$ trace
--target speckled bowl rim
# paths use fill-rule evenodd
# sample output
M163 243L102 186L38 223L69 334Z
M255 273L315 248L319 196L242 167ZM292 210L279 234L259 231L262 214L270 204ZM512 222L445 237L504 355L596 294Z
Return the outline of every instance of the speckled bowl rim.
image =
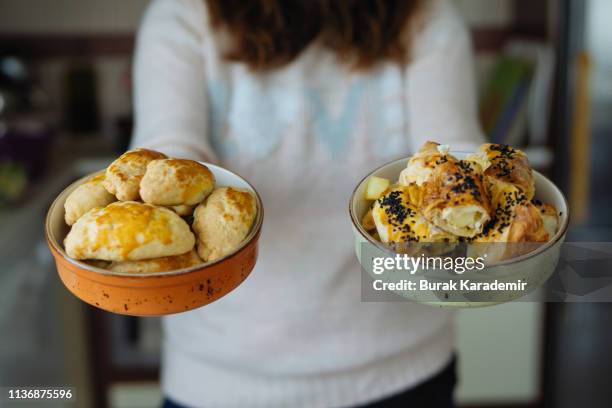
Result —
M59 244L50 232L51 217L59 203L59 198L66 194L66 191L82 183L93 176L106 171L103 169L80 178L69 185L59 193L50 206L45 219L45 236L48 243L66 260L79 268L104 275L127 277L134 279L143 279L181 275L203 270L232 258L242 251L252 241L258 238L262 227L264 216L264 212L263 203L259 194L255 188L246 179L234 172L220 166L204 162L198 162L206 166L227 172L243 181L255 195L257 204L257 215L252 227L248 235L236 249L222 258L212 261L185 268L170 271L138 274L126 272L115 272L93 266L72 258L67 255L62 245ZM65 211L62 207L59 211Z
M539 177L552 186L556 193L562 198L565 208L566 215L563 220L563 223L554 236L549 241L530 252L510 259L488 263L487 268L499 266L515 264L536 256L546 251L553 246L564 237L569 225L570 214L569 213L569 206L565 196L557 186L553 182L536 170L532 170ZM390 161L378 167L369 173L358 182L351 195L349 203L349 213L353 225L357 230L366 240L380 249L391 254L396 254L390 248L375 240L361 225L361 221L357 219L356 215L353 210L356 194L358 189L367 179L380 170L386 167L397 164L399 162L407 162L411 156L410 157L402 158ZM462 155L469 154L469 152L455 151L449 153L456 155Z

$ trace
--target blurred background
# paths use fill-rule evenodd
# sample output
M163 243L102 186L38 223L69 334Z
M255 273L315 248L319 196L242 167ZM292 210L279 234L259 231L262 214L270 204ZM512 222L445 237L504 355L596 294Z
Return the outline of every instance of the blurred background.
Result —
M108 163L128 146L132 127L131 84L130 73L135 31L149 0L0 0L0 269L0 385L70 385L78 388L79 407L153 407L159 404L158 376L160 336L159 320L122 317L98 311L78 301L61 286L43 237L43 217L52 199L69 182ZM568 241L609 241L612 237L612 187L612 159L612 46L612 1L606 0L453 0L471 28L477 59L481 122L490 140L525 147L535 168L552 177L568 196L573 217ZM458 313L460 377L457 399L461 407L612 407L612 304L553 304L517 303Z

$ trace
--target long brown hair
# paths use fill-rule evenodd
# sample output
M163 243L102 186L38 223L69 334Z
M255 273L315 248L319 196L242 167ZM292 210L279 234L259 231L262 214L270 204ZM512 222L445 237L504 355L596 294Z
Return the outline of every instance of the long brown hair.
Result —
M410 34L417 24L417 18L421 13L425 0L206 0L213 27L225 29L230 35L231 45L224 55L225 59L245 63L254 70L263 70L280 67L292 61L314 40L319 40L323 46L334 51L339 58L356 68L367 68L383 60L405 63L409 58Z

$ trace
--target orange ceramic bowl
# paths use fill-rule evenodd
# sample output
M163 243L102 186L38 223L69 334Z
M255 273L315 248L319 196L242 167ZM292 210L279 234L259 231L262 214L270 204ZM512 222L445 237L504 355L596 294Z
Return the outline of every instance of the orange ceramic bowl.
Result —
M204 163L214 173L218 186L229 186L247 189L256 196L258 212L251 231L240 246L235 251L221 259L184 269L172 271L139 275L111 272L68 257L63 248L63 241L70 228L64 222L64 203L68 195L78 186L92 175L85 177L68 186L53 202L47 214L45 226L45 232L48 245L54 257L59 276L64 284L75 296L96 307L118 314L140 316L158 316L187 311L210 303L222 297L237 287L250 274L256 262L258 250L258 241L263 220L263 205L257 192L246 180L227 170L211 164Z

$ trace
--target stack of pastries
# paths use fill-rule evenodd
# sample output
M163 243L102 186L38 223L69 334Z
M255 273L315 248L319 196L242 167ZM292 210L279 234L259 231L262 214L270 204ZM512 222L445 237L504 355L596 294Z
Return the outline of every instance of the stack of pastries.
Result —
M221 258L236 249L248 234L257 214L256 200L251 192L233 187L216 187L214 174L205 166L193 160L169 158L162 153L145 149L136 149L125 153L115 160L104 172L94 176L76 188L67 198L65 204L65 221L71 228L64 241L65 250L68 256L114 272L142 274L182 269Z
M398 182L381 191L379 196L366 197L374 200L370 210L364 216L362 224L375 238L398 249L405 248L412 243L462 242L487 244L494 243L538 243L545 242L552 238L558 229L559 219L557 211L552 205L542 203L534 198L535 190L533 174L527 157L524 152L506 145L492 144L482 144L478 151L461 160L449 153L449 148L434 142L426 142L417 153L408 160L407 167L400 173ZM497 254L505 258L510 254Z

